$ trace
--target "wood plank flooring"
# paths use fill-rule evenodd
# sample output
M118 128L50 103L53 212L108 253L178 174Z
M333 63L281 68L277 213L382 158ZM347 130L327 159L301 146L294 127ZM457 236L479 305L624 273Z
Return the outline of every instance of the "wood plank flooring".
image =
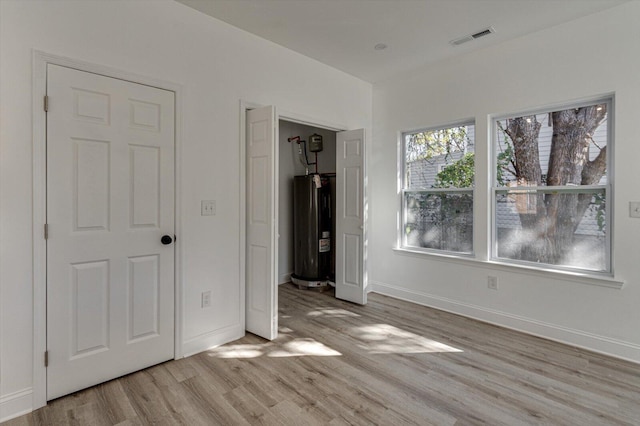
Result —
M165 363L50 402L46 407L8 422L5 426L38 425L331 425L476 425L640 425L640 366L454 315L371 293L368 305L363 307L334 299L332 294L299 290L291 285L282 285L279 292L280 337L272 342L250 335L224 346L187 358Z

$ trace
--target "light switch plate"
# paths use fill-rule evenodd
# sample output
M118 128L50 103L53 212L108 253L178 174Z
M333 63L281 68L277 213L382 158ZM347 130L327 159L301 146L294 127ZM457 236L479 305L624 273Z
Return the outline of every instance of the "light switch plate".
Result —
M202 308L206 308L211 307L211 291L206 291L202 293L201 298L201 306Z
M633 218L640 218L640 202L629 202L629 216Z
M215 200L202 200L201 203L201 216L212 216L216 214L216 204Z

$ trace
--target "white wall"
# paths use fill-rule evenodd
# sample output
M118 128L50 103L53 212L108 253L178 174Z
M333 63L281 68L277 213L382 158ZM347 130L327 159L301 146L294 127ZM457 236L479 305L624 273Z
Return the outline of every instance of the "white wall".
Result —
M282 120L281 119L279 129L279 212L278 271L279 283L289 282L290 274L294 272L293 233L293 176L305 174L305 168L298 159L298 144L286 141L291 137L300 136L302 140L308 141L310 135L317 133L323 137L323 151L318 153L318 173L336 173L336 132ZM314 162L313 153L308 151L309 162ZM315 171L315 165L309 168L310 173Z
M640 362L640 259L638 255L640 220L628 218L628 201L640 200L640 146L636 125L640 116L640 57L638 53L640 2L631 2L613 9L446 61L427 69L374 85L374 140L369 168L370 212L369 276L374 290L404 298ZM615 92L615 131L614 258L615 278L626 282L622 289L602 287L581 279L567 279L555 274L528 273L513 267L500 267L481 262L449 260L441 257L401 253L393 250L397 239L397 216L399 207L397 161L398 131L441 125L472 117L476 120L476 153L477 157L475 242L477 258L488 259L487 240L489 219L487 212L489 196L488 115L514 113ZM498 276L499 291L487 289L487 275Z
M0 4L0 314L0 420L30 408L33 382L32 281L32 79L31 66L33 49L81 60L184 85L183 111L181 203L178 207L182 215L182 247L184 298L184 351L193 352L220 342L229 331L240 334L240 275L239 100L244 100L265 105L274 104L282 111L289 111L321 122L342 124L349 128L371 127L371 85L171 1L24 1L2 0ZM217 200L217 215L212 217L200 217L201 199ZM213 309L200 309L200 295L205 289L213 292Z

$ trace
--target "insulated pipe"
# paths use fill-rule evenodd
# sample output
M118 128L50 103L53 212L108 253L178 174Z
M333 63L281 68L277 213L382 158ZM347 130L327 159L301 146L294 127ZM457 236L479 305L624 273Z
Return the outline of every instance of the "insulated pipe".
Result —
M303 160L303 155L302 148L299 143L298 148L298 159L300 162L305 168L305 175L307 175L309 174L308 165L304 159Z
M301 143L305 142L300 140L300 136L295 136L287 139L288 142L296 142L298 145L298 159L301 164L305 169L305 175L308 175L309 173L308 169L309 165L302 157L303 152L302 150ZM305 151L305 158L306 156L306 149Z

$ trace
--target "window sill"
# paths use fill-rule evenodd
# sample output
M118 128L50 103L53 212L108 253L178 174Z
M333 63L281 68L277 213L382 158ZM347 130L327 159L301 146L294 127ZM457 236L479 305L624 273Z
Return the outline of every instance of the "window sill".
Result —
M491 269L514 273L516 272L539 277L543 277L553 279L610 288L619 290L624 287L625 282L609 276L595 274L555 270L541 268L525 265L507 263L494 260L481 260L471 257L474 255L456 255L444 253L429 252L396 247L392 250L400 255L423 258L428 257L434 260L460 264L473 267L483 267Z

